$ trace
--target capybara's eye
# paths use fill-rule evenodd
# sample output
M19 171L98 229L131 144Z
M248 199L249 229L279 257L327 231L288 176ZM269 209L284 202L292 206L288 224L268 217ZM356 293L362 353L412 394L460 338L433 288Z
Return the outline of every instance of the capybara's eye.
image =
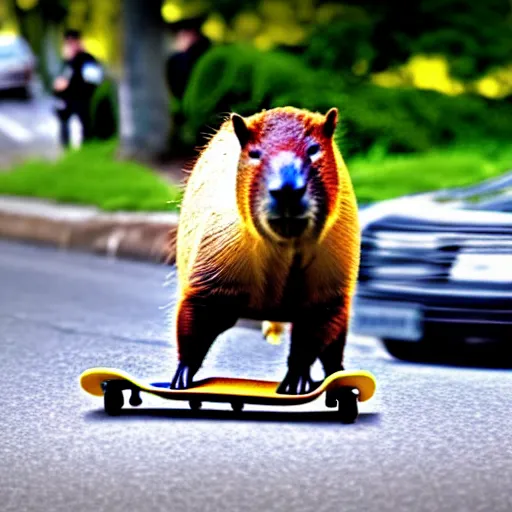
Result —
M307 148L307 153L309 156L313 156L319 152L320 150L320 145L316 143L311 145Z
M260 159L261 157L261 151L256 149L252 150L250 150L248 154L250 158L255 159Z

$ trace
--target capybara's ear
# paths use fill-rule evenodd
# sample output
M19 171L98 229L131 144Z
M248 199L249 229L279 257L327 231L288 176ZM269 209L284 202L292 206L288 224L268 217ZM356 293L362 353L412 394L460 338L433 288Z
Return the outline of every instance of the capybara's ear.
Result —
M238 114L234 113L231 116L231 120L235 132L242 148L247 144L249 140L251 135L250 130L247 125L244 118Z
M336 107L332 107L327 113L325 117L323 128L324 133L326 137L331 138L334 134L337 125L338 119L338 110Z

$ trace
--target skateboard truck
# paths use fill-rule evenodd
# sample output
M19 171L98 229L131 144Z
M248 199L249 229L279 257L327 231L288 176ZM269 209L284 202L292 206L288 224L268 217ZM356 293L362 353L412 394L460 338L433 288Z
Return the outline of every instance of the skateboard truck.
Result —
M129 403L132 406L137 407L142 404L142 399L140 395L140 389L127 381L117 380L108 380L101 383L101 386L103 390L104 398L104 407L106 412L110 415L117 415L124 405L124 401L123 390L130 390L131 392Z

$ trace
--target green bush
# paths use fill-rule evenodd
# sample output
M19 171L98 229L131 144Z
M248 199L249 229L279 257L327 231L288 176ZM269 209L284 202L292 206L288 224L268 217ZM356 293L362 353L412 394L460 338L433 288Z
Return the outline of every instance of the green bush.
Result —
M195 135L207 127L216 129L229 112L235 111L242 115L250 115L264 108L271 108L277 95L284 94L292 88L303 88L313 89L316 75L312 74L297 57L283 53L274 52L264 53L246 45L223 45L212 48L199 60L191 75L190 81L184 96L182 108L185 117L184 134L185 139L194 145L197 141Z
M335 22L320 24L315 27L304 48L303 57L305 62L314 69L324 69L336 73L342 74L345 80L359 82L367 73L370 69L372 61L377 51L371 45L371 36L374 26L368 18L362 15L348 19L339 20ZM360 62L365 62L365 69L361 70L357 75L354 70Z
M426 151L434 147L471 142L496 140L508 143L512 135L512 105L469 95L447 96L437 92L402 88L386 88L369 84L349 86L333 71L310 69L300 57L282 52L261 52L251 47L240 45L215 46L201 58L193 71L182 105L183 124L181 136L187 145L203 144L204 139L197 136L218 128L228 112L235 111L243 115L249 115L262 109L288 105L324 112L334 105L340 108L342 141L342 148L348 156L369 151L375 145L386 148L387 152L394 153Z
M383 71L405 63L414 55L441 55L446 58L451 75L463 81L478 79L495 68L510 65L512 49L512 25L510 21L510 0L489 0L485 1L455 0L405 1L399 0L345 0L337 16L327 22L316 26L305 44L306 58L316 67L326 67L350 75L354 64L364 59L368 72Z
M386 146L389 153L426 151L434 147L443 147L470 143L498 141L506 145L512 136L512 106L499 101L488 100L482 97L466 95L449 96L433 91L399 88L385 88L373 85L363 85L346 93L343 114L351 152L365 152L374 144Z

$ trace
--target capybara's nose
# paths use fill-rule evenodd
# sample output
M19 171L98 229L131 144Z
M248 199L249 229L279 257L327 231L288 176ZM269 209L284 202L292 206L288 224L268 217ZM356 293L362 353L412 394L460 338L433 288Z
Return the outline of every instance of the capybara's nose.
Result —
M306 186L295 188L289 185L285 185L278 189L270 190L270 194L275 204L275 209L281 214L287 214L291 216L303 214L303 204L302 200L306 191Z
M269 193L271 197L272 207L273 212L277 215L292 216L297 216L303 214L306 206L304 199L306 193L307 187L306 181L302 173L293 166L288 165L280 169L279 179L273 182L269 188Z

